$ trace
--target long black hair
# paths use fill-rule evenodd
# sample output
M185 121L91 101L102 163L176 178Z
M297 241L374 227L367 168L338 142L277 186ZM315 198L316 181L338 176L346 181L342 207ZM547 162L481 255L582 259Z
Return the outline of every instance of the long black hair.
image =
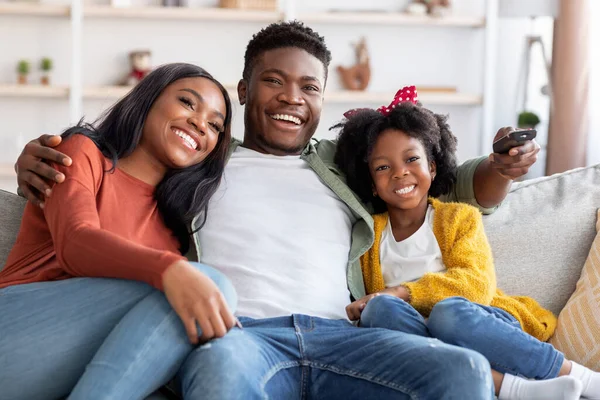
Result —
M446 116L436 114L420 105L405 102L398 105L386 116L375 110L369 109L360 110L344 121L330 128L340 130L338 137L337 149L334 160L346 178L348 186L355 192L364 203L373 205L375 213L384 212L387 208L386 204L378 197L372 197L373 182L368 168L368 159L379 136L387 129L397 129L420 141L424 148L429 162L436 162L436 178L431 184L429 196L436 197L449 193L456 181L457 167L456 151L457 147L457 139L450 130Z
M184 254L189 250L190 230L192 220L201 213L204 219L198 229L202 227L206 219L206 210L210 198L218 188L223 172L231 136L231 128L232 110L230 98L226 89L204 69L195 65L184 63L173 63L158 67L140 82L124 97L108 110L94 124L88 124L81 121L75 126L62 133L63 140L76 133L86 135L96 144L104 156L112 160L113 171L118 160L131 154L138 145L142 135L144 125L151 107L165 88L180 79L199 77L208 79L219 87L225 99L226 109L224 132L220 134L215 148L202 163L182 169L170 169L157 187L155 193L159 210L167 227L171 229L180 242L180 251Z

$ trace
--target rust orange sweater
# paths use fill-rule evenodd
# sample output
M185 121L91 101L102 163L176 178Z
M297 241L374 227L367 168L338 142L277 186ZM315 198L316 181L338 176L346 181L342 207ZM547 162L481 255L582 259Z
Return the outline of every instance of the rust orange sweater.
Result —
M29 202L26 206L17 240L8 257L5 267L0 273L0 288L18 284L66 279L73 277L109 277L143 281L162 290L162 274L167 267L178 260L185 259L178 252L178 241L164 224L154 199L154 187L139 180L116 168L114 172L107 172L112 166L90 139L82 135L74 135L59 146L58 150L70 156L74 160L71 167L54 166L66 175L66 181L54 186L52 196L47 199L43 211Z

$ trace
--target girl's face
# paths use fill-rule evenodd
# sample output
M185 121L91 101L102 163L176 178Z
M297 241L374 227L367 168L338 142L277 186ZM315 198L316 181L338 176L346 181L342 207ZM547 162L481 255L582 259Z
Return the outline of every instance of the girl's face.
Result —
M142 137L139 144L140 148L166 167L176 169L188 167L202 162L216 146L219 136L223 132L226 112L226 105L224 97L217 85L208 79L198 77L177 80L164 89L151 107L144 125Z
M374 191L389 207L405 210L413 209L427 201L428 193L436 171L435 163L428 161L426 152L421 142L400 130L394 129L388 129L380 134L374 146L368 161L371 176L374 183Z

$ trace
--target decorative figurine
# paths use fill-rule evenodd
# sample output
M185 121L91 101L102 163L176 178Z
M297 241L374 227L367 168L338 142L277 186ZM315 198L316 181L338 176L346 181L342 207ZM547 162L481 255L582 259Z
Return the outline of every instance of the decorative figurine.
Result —
M367 47L365 38L364 37L357 43L351 44L355 47L356 59L356 64L350 67L337 66L338 71L341 77L344 87L349 90L365 90L370 82L371 72Z

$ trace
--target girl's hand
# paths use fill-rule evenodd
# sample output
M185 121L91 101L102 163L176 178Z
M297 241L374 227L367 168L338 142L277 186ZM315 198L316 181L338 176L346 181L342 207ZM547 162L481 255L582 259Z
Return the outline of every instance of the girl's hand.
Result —
M499 154L493 153L489 155L490 165L494 168L496 172L506 179L510 180L514 180L528 173L529 169L537 160L537 156L541 148L535 140L525 141L522 145L513 148L509 150L508 154ZM515 130L513 127L502 127L497 133L493 141L495 141Z
M407 302L408 302L410 295L408 289L404 286L400 285L395 287L387 288L380 292L378 293L391 295L399 298Z
M364 296L360 299L355 301L346 307L346 310L348 317L351 321L355 321L360 319L360 316L367 304L372 298L381 295L389 295L400 298L405 301L409 301L409 293L408 289L404 286L395 286L397 287L387 288L379 292Z
M163 274L162 280L164 292L167 299L184 324L191 344L199 343L197 325L199 325L202 332L200 341L204 342L216 337L223 337L236 323L236 319L229 309L227 304L221 292L213 281L186 261L181 260L171 265Z
M380 295L382 293L373 293L365 296L360 299L353 302L346 307L346 310L348 317L351 321L355 321L359 320L362 312L366 306L369 301L373 298Z

